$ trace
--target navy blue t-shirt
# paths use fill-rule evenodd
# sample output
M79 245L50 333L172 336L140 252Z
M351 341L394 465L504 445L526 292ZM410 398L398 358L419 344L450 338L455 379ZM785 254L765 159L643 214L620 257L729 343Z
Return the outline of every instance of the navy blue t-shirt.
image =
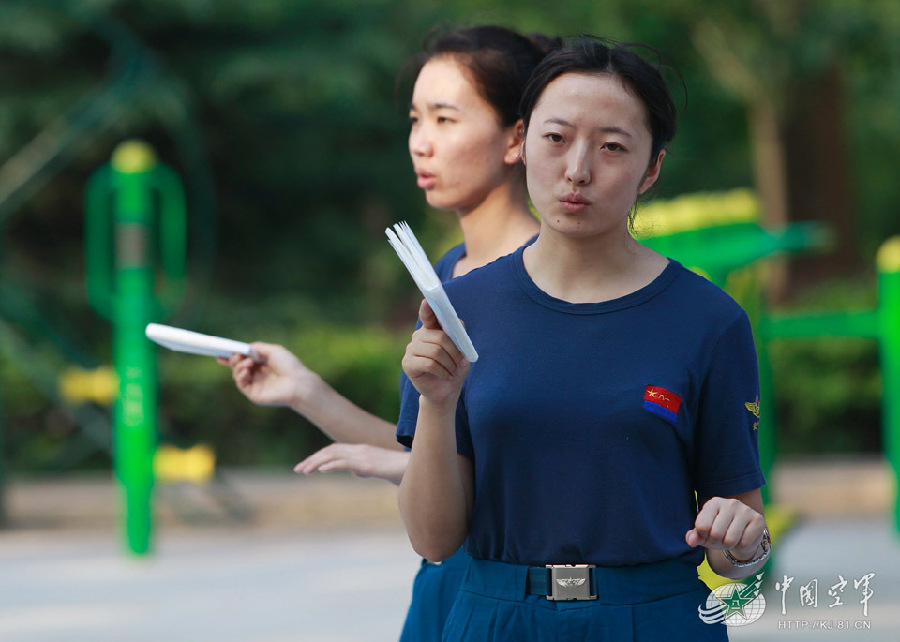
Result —
M521 564L584 563L613 566L679 559L699 565L706 549L688 547L683 537L693 526L697 508L694 496L729 496L759 488L765 483L760 469L757 444L758 380L755 350L749 321L741 307L719 288L673 261L650 285L616 300L593 304L574 304L555 299L536 287L524 268L521 250L444 285L479 354L461 392L457 423L458 452L474 461L475 499L466 551L473 557ZM413 387L410 399L403 400L397 438L414 435L418 401Z

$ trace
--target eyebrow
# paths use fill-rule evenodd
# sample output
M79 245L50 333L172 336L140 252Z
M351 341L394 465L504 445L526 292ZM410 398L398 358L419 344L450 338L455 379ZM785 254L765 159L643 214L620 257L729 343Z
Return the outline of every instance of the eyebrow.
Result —
M625 136L629 138L633 138L632 134L626 129L616 126L601 126L603 127L594 128L598 131L606 133L617 133ZM554 117L546 119L545 124L556 124L568 127L573 127L575 126L563 119Z
M426 103L426 109L433 111L444 109L448 109L456 111L461 111L458 107L452 104L448 103L437 102L435 103ZM411 102L408 108L412 111L416 110L415 106Z

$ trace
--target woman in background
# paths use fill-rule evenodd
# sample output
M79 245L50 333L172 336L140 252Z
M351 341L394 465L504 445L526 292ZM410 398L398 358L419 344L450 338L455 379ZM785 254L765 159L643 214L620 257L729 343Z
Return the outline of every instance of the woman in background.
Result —
M447 32L431 39L422 55L414 61L418 70L410 105L409 149L418 186L424 190L429 206L456 213L464 243L451 249L435 266L439 276L444 281L471 271L515 250L536 235L539 225L530 210L519 153L523 128L518 109L525 82L546 52L562 43L539 36L527 37L498 26L480 26ZM251 346L266 360L262 365L235 354L227 361L239 390L256 404L291 407L337 442L306 458L294 470L308 474L316 471L349 470L361 476L374 476L399 484L409 459L408 451L396 442L397 425L366 412L338 393L283 346L257 342ZM468 558L458 547L456 553L439 565L423 561L413 587L413 596L402 639L420 641L439 640L447 612L454 601ZM400 388L412 390L403 377Z
M415 550L432 561L452 555L463 542L472 559L444 633L446 640L574 639L585 640L726 640L726 626L707 624L697 616L710 592L696 576L704 554L717 574L742 579L762 567L770 546L763 513L754 409L759 396L756 358L748 316L730 297L706 280L632 239L629 222L636 199L655 183L675 128L675 109L661 73L631 49L586 38L548 55L533 73L520 108L526 129L522 153L531 199L542 220L536 241L444 286L480 355L471 367L442 330L426 302L419 309L423 326L415 332L403 361L404 370L421 395L410 461L400 487L400 508Z

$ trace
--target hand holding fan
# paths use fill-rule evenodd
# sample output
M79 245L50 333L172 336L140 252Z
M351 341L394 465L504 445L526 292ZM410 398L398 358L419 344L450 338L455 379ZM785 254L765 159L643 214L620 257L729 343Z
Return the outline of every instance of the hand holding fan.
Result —
M401 222L394 225L394 231L387 227L385 231L391 244L410 273L419 289L437 316L442 328L470 363L477 361L478 355L443 288L441 283L424 251L407 223Z

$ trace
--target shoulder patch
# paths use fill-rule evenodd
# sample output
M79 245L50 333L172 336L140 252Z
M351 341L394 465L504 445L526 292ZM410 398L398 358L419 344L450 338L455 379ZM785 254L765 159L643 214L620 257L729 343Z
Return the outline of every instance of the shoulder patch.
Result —
M745 402L745 407L748 411L754 415L757 420L753 426L753 431L758 429L760 414L760 405L758 396L755 402Z

